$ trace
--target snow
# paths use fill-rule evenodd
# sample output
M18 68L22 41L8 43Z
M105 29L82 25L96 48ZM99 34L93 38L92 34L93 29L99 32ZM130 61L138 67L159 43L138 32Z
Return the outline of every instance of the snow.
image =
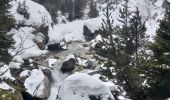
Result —
M60 70L60 69L62 65L62 61L61 60L57 60L57 62L56 62L54 67L52 71L52 77L54 81L52 85L51 86L51 90L50 95L48 99L49 100L55 100L58 94L58 91L60 86L68 75L67 74L63 74Z
M20 75L21 79L23 77L27 77L31 75L31 71L29 70L25 70L21 72Z
M72 75L71 75L67 78L66 78L60 88L59 95L60 100L90 100L89 97L89 95L101 96L102 98L102 100L108 100L108 98L111 98L111 100L114 100L113 96L112 96L110 91L108 87L103 84L100 80L96 78L83 73L76 73Z
M21 67L20 68L21 64L22 63L10 62L9 67L12 68L20 69Z
M57 62L57 59L48 59L48 67L53 68L55 63Z
M22 57L18 55L16 56L12 59L13 62L17 62L23 64L24 62L25 61L21 58Z
M57 43L63 40L67 41L65 42L78 41L84 41L83 28L84 25L86 25L90 28L91 32L95 32L94 31L99 29L101 26L101 17L97 17L99 18L95 18L86 20L78 20L71 22L66 23L68 24L59 24L55 25L52 29L52 27L50 27L49 35L50 41L49 39L49 44L52 44Z
M72 58L75 59L76 59L74 54L71 54L67 56L66 61Z
M12 7L11 10L10 10L15 19L16 19L17 23L24 23L26 25L36 26L38 27L42 25L47 26L49 26L52 22L51 17L47 10L41 5L35 2L34 2L31 0L13 0L11 3ZM24 1L25 1L26 8L28 13L29 13L30 16L28 20L26 19L21 15L17 13L17 9L20 2L22 5Z
M26 89L26 91L30 94L34 96L40 96L41 95L43 91L42 91L44 87L42 86L44 86L43 81L45 77L41 69L37 70L39 69L33 69L31 73L31 77L30 75L25 81L24 85Z
M159 26L159 20L162 20L164 17L164 9L162 8L163 0L158 0L154 3L151 3L154 1L144 0L130 0L129 2L130 10L134 11L135 9L136 11L136 7L138 7L143 21L146 21L146 24L145 24L147 28L146 34L149 36L149 41L153 42L153 40L156 34L156 30Z
M123 96L119 96L118 99L121 100L130 100L132 99L128 99Z
M35 35L35 40L38 42L43 42L45 36L41 33L40 32Z
M36 39L35 35L32 34L32 33L35 29L31 27L21 27L20 29L16 30L17 29L13 29L8 33L13 34L13 38L15 42L14 49L9 50L9 51L11 54L12 55L20 55L20 57L24 59L25 58L27 58L41 55L46 53L48 51L44 50L40 50L36 44L34 43L35 37Z
M113 82L109 81L108 82L104 82L102 83L110 89L110 91L118 91L118 88Z
M93 49L96 45L98 43L102 41L102 39L101 35L97 35L95 39L91 40L91 46Z
M0 67L0 78L2 79L6 79L15 80L14 76L13 78L10 72L10 67L7 65L3 65L5 66ZM5 73L4 74L4 72L5 72ZM1 74L2 74L2 75L1 76Z
M49 43L47 44L60 43L64 45L63 48L67 48L65 42L69 42L75 41L84 42L85 40L83 34L83 26L86 25L90 30L93 33L101 27L102 18L105 16L101 15L103 12L102 10L99 17L91 19L80 20L76 20L72 22L67 22L64 16L60 15L57 19L59 24L51 26L52 21L50 15L44 7L39 4L34 2L31 0L26 0L26 6L27 10L30 15L30 19L26 19L21 15L16 12L19 2L23 4L24 0L13 0L11 3L12 7L10 10L17 22L18 23L25 23L23 24L32 27L21 27L19 30L13 29L8 33L13 34L14 41L16 42L14 46L16 49L9 50L12 56L19 52L18 56L13 57L13 62L11 62L9 66L6 65L0 68L0 74L7 70L7 71L4 75L0 76L0 78L5 79L9 79L14 80L10 73L10 68L20 68L21 63L24 63L23 59L31 57L39 56L46 53L46 50L40 50L36 44L35 45L35 40L41 42L42 42L44 36L42 33L32 34L35 30L36 27L40 27L42 25L49 26ZM100 95L104 98L101 100L107 100L106 98L110 97L114 99L110 91L114 91L118 90L116 85L112 82L103 82L99 80L100 75L98 74L92 76L82 73L76 73L68 77L68 75L60 73L60 68L63 62L56 59L48 59L48 64L50 68L53 68L52 76L55 82L52 84L50 98L49 96L48 100L55 100L58 93L61 100L89 100L88 95ZM152 41L156 33L156 30L159 26L159 20L163 19L164 15L164 10L162 7L163 0L158 0L153 5L150 1L146 0L130 0L129 4L130 8L129 10L133 11L136 10L136 6L138 6L142 17L142 21L146 21L146 25L147 29L146 33L150 36L149 40ZM24 85L28 92L32 95L37 95L35 96L41 95L44 88L43 82L44 76L43 72L39 69L35 69L31 71L27 70L20 73L20 77L29 77L25 81ZM121 23L117 20L119 17L119 9L115 9L115 10L111 12L114 22L113 26L121 26ZM102 38L99 34L95 39L91 41L91 47L95 47L96 43L102 41ZM87 65L84 63L88 60L83 60L78 58L79 65ZM0 84L0 88L9 88L7 84L2 82ZM65 60L72 58L76 58L71 52L71 55L68 55ZM122 96L118 96L120 100L128 100ZM121 3L116 7L122 8ZM146 85L147 81L144 81L143 85ZM33 62L30 58L28 62ZM62 22L65 20L66 24ZM35 89L39 86L38 90ZM104 3L102 9L105 5ZM62 43L61 41L66 41ZM60 85L61 87L59 91Z
M2 81L1 83L0 81L0 89L5 90L11 90L13 88L9 86L9 85Z

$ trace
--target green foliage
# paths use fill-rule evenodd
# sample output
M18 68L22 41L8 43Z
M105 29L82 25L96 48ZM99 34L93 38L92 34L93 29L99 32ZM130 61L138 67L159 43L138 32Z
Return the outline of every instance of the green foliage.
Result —
M170 79L169 81L170 75L169 76L170 71L170 67L169 69L170 63L170 19L170 3L166 2L166 12L165 17L160 23L160 25L158 29L157 28L157 33L155 38L155 42L153 44L152 42L151 48L153 52L153 58L152 65L148 67L147 72L148 72L147 74L149 82L150 88L148 89L148 93L149 97L154 99L155 100L162 100L167 98L170 97L170 88L169 83L170 85Z
M105 14L106 20L103 20L102 27L103 32L101 34L103 38L101 42L97 44L95 49L99 55L100 55L109 59L107 63L105 64L106 68L102 68L103 75L106 75L106 77L111 78L115 78L118 80L118 84L122 85L127 92L130 97L135 100L143 100L143 89L141 88L143 80L140 78L141 70L140 68L144 66L141 62L142 62L144 58L143 55L141 48L144 48L146 40L145 33L146 30L145 23L142 22L140 17L138 7L135 12L132 12L128 11L128 0L126 0L126 2L123 6L125 7L122 9L120 9L120 17L119 21L123 24L121 28L119 27L113 27L113 23L114 21L112 19L111 14L109 11L109 6L108 4L107 10ZM116 72L116 75L112 74Z
M0 90L0 100L23 100L21 93L15 90L14 93L12 90L6 91L8 90Z
M98 16L98 13L96 1L95 3L94 0L91 0L90 5L90 10L88 14L90 18L94 18Z
M6 63L10 62L11 58L10 53L9 55L8 49L11 48L13 43L14 43L12 37L13 36L7 33L13 26L14 28L14 22L15 22L11 16L9 14L8 10L10 6L9 4L9 0L1 0L0 3L0 10L1 8L0 13L0 66L1 66L5 63Z

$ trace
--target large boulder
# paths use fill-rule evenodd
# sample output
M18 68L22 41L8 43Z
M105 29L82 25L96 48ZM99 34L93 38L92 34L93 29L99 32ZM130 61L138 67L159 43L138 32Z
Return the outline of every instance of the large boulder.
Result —
M70 60L65 61L62 65L60 69L62 73L72 72L75 68L76 62L77 61L73 58L68 59Z
M94 39L94 35L86 25L84 25L83 28L83 35L84 35L86 40L90 41L90 40Z
M98 78L90 76L86 74L81 73L77 73L75 74L74 74L65 79L63 83L60 88L59 94L58 95L58 99L61 100L70 100L70 97L73 100L114 100L114 98L111 93L108 87L103 84L103 82L98 79Z
M35 70L32 70L31 74L25 81L24 85L26 89L26 90L31 96L40 98L45 99L47 99L49 97L51 88L51 84L50 81L46 75L45 76L41 69L37 70L38 69L33 69Z

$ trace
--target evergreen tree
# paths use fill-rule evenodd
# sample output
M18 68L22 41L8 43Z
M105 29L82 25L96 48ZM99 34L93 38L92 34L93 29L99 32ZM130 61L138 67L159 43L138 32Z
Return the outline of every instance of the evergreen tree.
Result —
M87 3L87 1L85 0L74 0L74 12L75 16L74 14L76 20L77 19L81 19L84 15L84 9Z
M158 29L157 28L157 33L155 38L155 42L151 45L151 50L152 48L154 58L150 66L149 66L147 71L150 73L147 73L149 82L148 82L151 87L150 89L149 87L149 91L148 95L155 100L162 100L167 98L170 97L170 79L169 81L170 75L169 76L170 68L170 33L170 3L168 2L166 2L166 10L165 17L160 23L160 25Z
M102 27L102 31L103 40L98 44L97 44L95 49L99 55L103 56L108 58L108 62L104 65L107 67L103 69L101 69L104 75L108 76L108 78L111 78L116 77L117 79L119 84L121 84L128 93L128 94L132 99L137 100L142 100L143 96L139 94L142 92L141 87L141 81L139 75L139 60L139 56L138 56L140 49L144 47L145 33L146 29L145 27L145 23L141 23L141 18L139 15L139 11L137 8L136 12L132 13L128 11L128 0L125 1L127 2L123 5L124 7L120 12L120 17L119 21L123 24L121 28L117 27L113 27L113 21L111 17L111 13L109 13L109 7L107 7L107 11L105 15L107 20L103 20ZM115 76L111 73L116 73L116 76Z
M6 32L10 31L8 30L13 27L15 21L13 19L9 14L8 10L10 6L9 3L11 1L7 0L1 0L0 3L0 66L3 66L4 64L8 64L9 61L10 63L11 58L10 53L9 55L8 49L11 48L13 43L14 43L12 38L13 37Z
M98 13L96 1L95 3L94 0L91 0L90 3L90 9L89 14L88 14L90 18L94 18L98 16Z

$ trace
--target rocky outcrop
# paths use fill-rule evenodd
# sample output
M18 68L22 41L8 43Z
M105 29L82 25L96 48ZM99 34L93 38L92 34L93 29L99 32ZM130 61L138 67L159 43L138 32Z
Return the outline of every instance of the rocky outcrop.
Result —
M60 70L61 70L62 73L72 72L75 68L76 62L76 60L72 58L68 60L63 63Z

